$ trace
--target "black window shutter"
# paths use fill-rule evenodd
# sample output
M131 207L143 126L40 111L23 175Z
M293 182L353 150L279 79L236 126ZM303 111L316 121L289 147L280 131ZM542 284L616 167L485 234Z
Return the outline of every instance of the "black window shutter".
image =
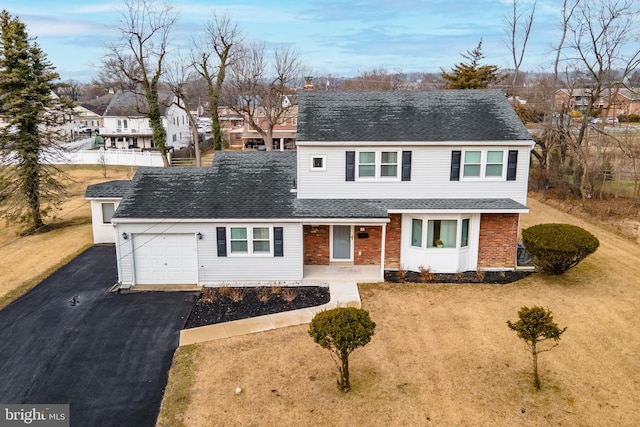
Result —
M274 256L277 257L283 257L283 227L274 227L273 231L274 233Z
M226 227L217 227L217 253L219 257L226 257L227 255L226 242Z
M507 179L507 181L516 181L517 163L518 151L516 150L509 150L508 153Z
M457 150L452 151L451 167L450 176L450 181L459 181L460 179L460 171L461 155L461 151Z
M346 181L355 181L355 151L347 151L346 154Z
M411 166L412 152L410 151L403 151L402 154L402 181L411 181Z

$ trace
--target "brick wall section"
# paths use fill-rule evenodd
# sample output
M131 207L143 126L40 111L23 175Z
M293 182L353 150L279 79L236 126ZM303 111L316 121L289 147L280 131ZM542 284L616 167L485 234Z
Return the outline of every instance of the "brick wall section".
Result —
M381 261L381 249L382 227L376 226L356 226L354 228L354 265L380 265ZM358 233L368 233L368 238L359 238ZM364 227L364 231L360 230Z
M354 230L354 265L380 265L381 253L381 249L382 227L376 226L361 226L355 225ZM314 226L306 225L303 227L304 249L304 261L305 265L330 265L330 225ZM368 233L368 238L358 238L358 233ZM366 230L360 231L361 227Z
M517 241L519 214L481 214L481 221L479 239L478 268L515 268L516 262Z
M390 221L386 227L385 258L385 268L400 268L401 231L401 214L389 214Z
M303 246L304 254L304 265L330 265L330 227L327 225L317 226L303 225L303 236L304 242Z

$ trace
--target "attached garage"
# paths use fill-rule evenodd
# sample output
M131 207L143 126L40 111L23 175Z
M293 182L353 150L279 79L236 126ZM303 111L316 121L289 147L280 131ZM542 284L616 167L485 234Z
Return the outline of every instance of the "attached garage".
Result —
M170 285L181 284L198 284L197 253L196 236L192 234L148 234L132 234L133 259L135 279L135 284L166 284Z

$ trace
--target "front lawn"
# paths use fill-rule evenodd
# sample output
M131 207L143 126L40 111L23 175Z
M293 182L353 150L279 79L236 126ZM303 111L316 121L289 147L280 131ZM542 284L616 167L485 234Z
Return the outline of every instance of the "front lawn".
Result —
M369 345L354 352L350 360L352 391L344 395L336 386L337 370L327 351L316 345L307 333L308 326L292 327L180 348L176 354L158 425L292 426L367 425L478 425L508 426L521 425L640 425L640 416L636 410L640 387L640 329L640 281L640 245L530 199L531 214L522 215L522 227L544 222L568 222L587 228L600 239L600 249L563 277L534 274L518 282L504 285L481 284L465 285L379 283L360 286L363 305L377 324L376 333ZM530 357L521 342L505 322L517 320L517 313L522 305L539 305L552 310L559 325L568 327L558 347L540 356L541 391L534 390ZM192 379L178 383L179 371L192 373ZM196 349L198 357L181 357L193 354Z

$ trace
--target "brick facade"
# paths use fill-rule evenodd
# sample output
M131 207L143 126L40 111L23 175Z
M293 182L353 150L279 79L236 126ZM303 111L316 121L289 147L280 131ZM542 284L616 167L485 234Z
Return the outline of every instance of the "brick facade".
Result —
M381 261L381 249L382 227L378 226L354 226L354 265L380 265ZM363 235L363 233L369 237L359 237L359 235Z
M400 268L401 237L401 224L402 214L389 214L390 221L386 227L385 258L385 268Z
M378 226L364 226L354 225L354 265L380 265L381 257L381 251L382 227ZM303 225L304 246L304 261L305 265L330 265L330 225L325 225L317 226ZM362 237L357 237L360 232Z
M317 226L303 225L303 237L304 241L303 245L304 257L304 265L330 265L330 227L326 225Z
M481 214L481 220L479 240L478 263L478 268L516 268L516 263L517 240L519 220L519 214Z

